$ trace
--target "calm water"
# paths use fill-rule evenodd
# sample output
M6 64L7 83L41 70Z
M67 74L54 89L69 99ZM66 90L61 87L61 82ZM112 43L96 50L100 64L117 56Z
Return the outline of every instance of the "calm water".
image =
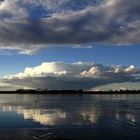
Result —
M61 139L89 140L96 139L104 139L127 140L136 139L140 140L140 95L22 95L10 95L0 95L0 139L5 140L32 140L36 139L38 140Z

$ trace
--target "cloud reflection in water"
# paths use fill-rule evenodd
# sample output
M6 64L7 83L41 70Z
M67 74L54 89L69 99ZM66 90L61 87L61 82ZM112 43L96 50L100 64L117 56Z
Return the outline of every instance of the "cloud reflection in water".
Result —
M137 123L137 119L138 119L136 112L134 114L134 106L132 105L130 109L129 105L127 108L127 102L132 102L132 97L130 101L128 97L126 102L126 98L121 98L121 96L116 96L116 101L114 96L108 97L99 96L93 95L88 95L84 97L77 96L73 97L73 101L71 96L54 96L50 95L44 96L22 95L16 95L20 97L21 98L18 98L14 95L17 101L11 102L11 98L9 98L5 99L1 98L0 105L2 108L2 112L14 112L18 115L23 116L21 117L25 120L29 120L35 123L39 123L43 126L49 126L70 125L96 125L96 126L101 124L103 120L106 120L106 118L109 118L109 121L107 125L111 123L113 123L114 127L118 121L120 126L124 123L127 122L134 125ZM38 102L34 103L35 100L38 100Z

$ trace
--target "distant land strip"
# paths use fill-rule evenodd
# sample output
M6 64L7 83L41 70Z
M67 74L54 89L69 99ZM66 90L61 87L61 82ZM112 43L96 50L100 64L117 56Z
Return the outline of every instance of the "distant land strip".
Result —
M0 91L0 94L140 94L140 90L118 90L102 91L91 91L75 90L38 90L28 89L30 90L23 89L19 89L15 91Z

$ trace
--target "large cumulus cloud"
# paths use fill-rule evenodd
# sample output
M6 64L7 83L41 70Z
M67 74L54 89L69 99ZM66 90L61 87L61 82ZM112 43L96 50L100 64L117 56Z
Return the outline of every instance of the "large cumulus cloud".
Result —
M127 82L138 82L139 80L137 75L139 75L140 73L139 69L132 65L127 67L123 66L115 65L117 66L106 66L99 64L98 64L91 62L80 62L72 63L52 62L45 62L40 65L35 67L33 67L25 68L24 72L19 73L14 75L7 75L5 76L0 80L2 85L7 84L12 87L12 86L16 88L32 88L53 89L58 89L56 90L62 89L66 90L67 89L82 89L87 90L100 86L114 83Z
M89 43L114 44L140 44L140 38L139 40L140 32L140 9L139 11L140 4L139 0L131 1L133 0L83 0L79 1L75 0L58 0L60 1L52 0L22 0L24 1L16 0L4 0L0 2L0 49L12 49L18 50L23 53L31 53L38 50L38 49L58 44L62 44L79 45Z

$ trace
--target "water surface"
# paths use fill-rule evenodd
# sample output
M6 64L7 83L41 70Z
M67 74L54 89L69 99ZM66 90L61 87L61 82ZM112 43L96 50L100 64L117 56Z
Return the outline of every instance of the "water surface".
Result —
M140 95L87 95L49 95L28 95L20 94L22 95L12 94L0 94L0 139L5 140L30 140L37 139L41 140L56 139L73 139L78 140L97 139L110 139L123 140L140 139Z

